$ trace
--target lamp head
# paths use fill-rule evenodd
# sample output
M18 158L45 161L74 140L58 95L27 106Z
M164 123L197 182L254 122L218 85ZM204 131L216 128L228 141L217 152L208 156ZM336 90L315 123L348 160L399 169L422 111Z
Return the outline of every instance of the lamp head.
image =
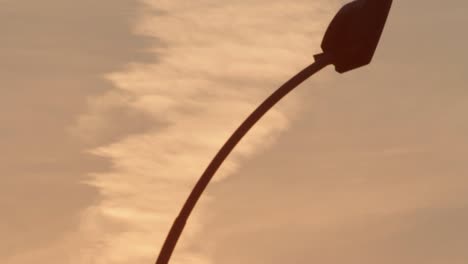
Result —
M370 63L374 54L380 38L393 0L354 0L341 8L330 24L326 32L321 46L324 54L329 57L337 72L343 73L368 64Z

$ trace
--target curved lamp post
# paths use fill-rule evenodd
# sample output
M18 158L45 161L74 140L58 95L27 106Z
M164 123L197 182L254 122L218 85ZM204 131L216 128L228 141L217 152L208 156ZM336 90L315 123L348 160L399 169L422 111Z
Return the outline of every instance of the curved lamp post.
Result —
M369 64L373 56L381 35L393 0L355 0L343 6L329 25L321 45L323 52L314 56L315 62L304 69L280 87L263 102L237 129L218 152L197 182L172 226L159 254L156 264L167 264L189 217L197 202L217 170L236 145L261 117L288 93L308 78L328 65L333 64L337 72L342 73Z

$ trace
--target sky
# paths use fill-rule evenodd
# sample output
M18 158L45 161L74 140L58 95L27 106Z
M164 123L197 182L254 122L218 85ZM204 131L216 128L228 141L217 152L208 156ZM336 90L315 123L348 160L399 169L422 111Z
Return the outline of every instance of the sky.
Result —
M261 101L290 77L313 61L313 55L320 52L320 40L328 24L344 0L239 1L222 3L214 0L183 1L179 0L46 0L40 1L0 0L0 27L2 34L0 49L0 207L2 218L0 222L0 262L8 264L38 263L103 264L153 263L172 221L197 179L218 149L240 123ZM379 47L370 65L345 74L338 74L330 66L293 91L259 122L225 162L195 209L171 262L176 264L293 263L351 264L390 263L461 264L467 262L468 224L468 118L467 35L463 33L467 24L468 3L459 0L437 1L394 1Z

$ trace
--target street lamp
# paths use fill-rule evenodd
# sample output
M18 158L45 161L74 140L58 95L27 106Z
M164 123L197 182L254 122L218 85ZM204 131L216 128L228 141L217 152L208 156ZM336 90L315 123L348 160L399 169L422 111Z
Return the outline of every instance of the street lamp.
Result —
M343 73L368 64L371 61L379 41L393 0L355 0L343 6L336 15L330 24L326 32L321 46L323 53L314 56L315 62L304 69L285 83L266 99L236 130L218 152L206 169L191 192L179 214L176 218L168 234L155 264L168 264L170 258L181 234L190 215L201 195L220 166L237 144L262 116L287 94L308 78L330 64L334 65L337 72Z

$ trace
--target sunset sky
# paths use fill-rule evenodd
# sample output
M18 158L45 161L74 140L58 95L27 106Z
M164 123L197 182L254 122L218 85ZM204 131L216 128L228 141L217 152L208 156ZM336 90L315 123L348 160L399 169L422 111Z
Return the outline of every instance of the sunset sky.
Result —
M229 1L207 0L0 0L0 235L0 264L153 264L173 220L196 181L213 156L232 132L259 103L286 80L313 61L313 55L320 52L320 41L328 24L345 0L248 0ZM401 1L395 0L376 54L370 65L342 75L329 66L291 93L260 121L225 162L195 209L171 262L175 264L342 264L468 264L468 50L468 2L460 0L423 0Z

